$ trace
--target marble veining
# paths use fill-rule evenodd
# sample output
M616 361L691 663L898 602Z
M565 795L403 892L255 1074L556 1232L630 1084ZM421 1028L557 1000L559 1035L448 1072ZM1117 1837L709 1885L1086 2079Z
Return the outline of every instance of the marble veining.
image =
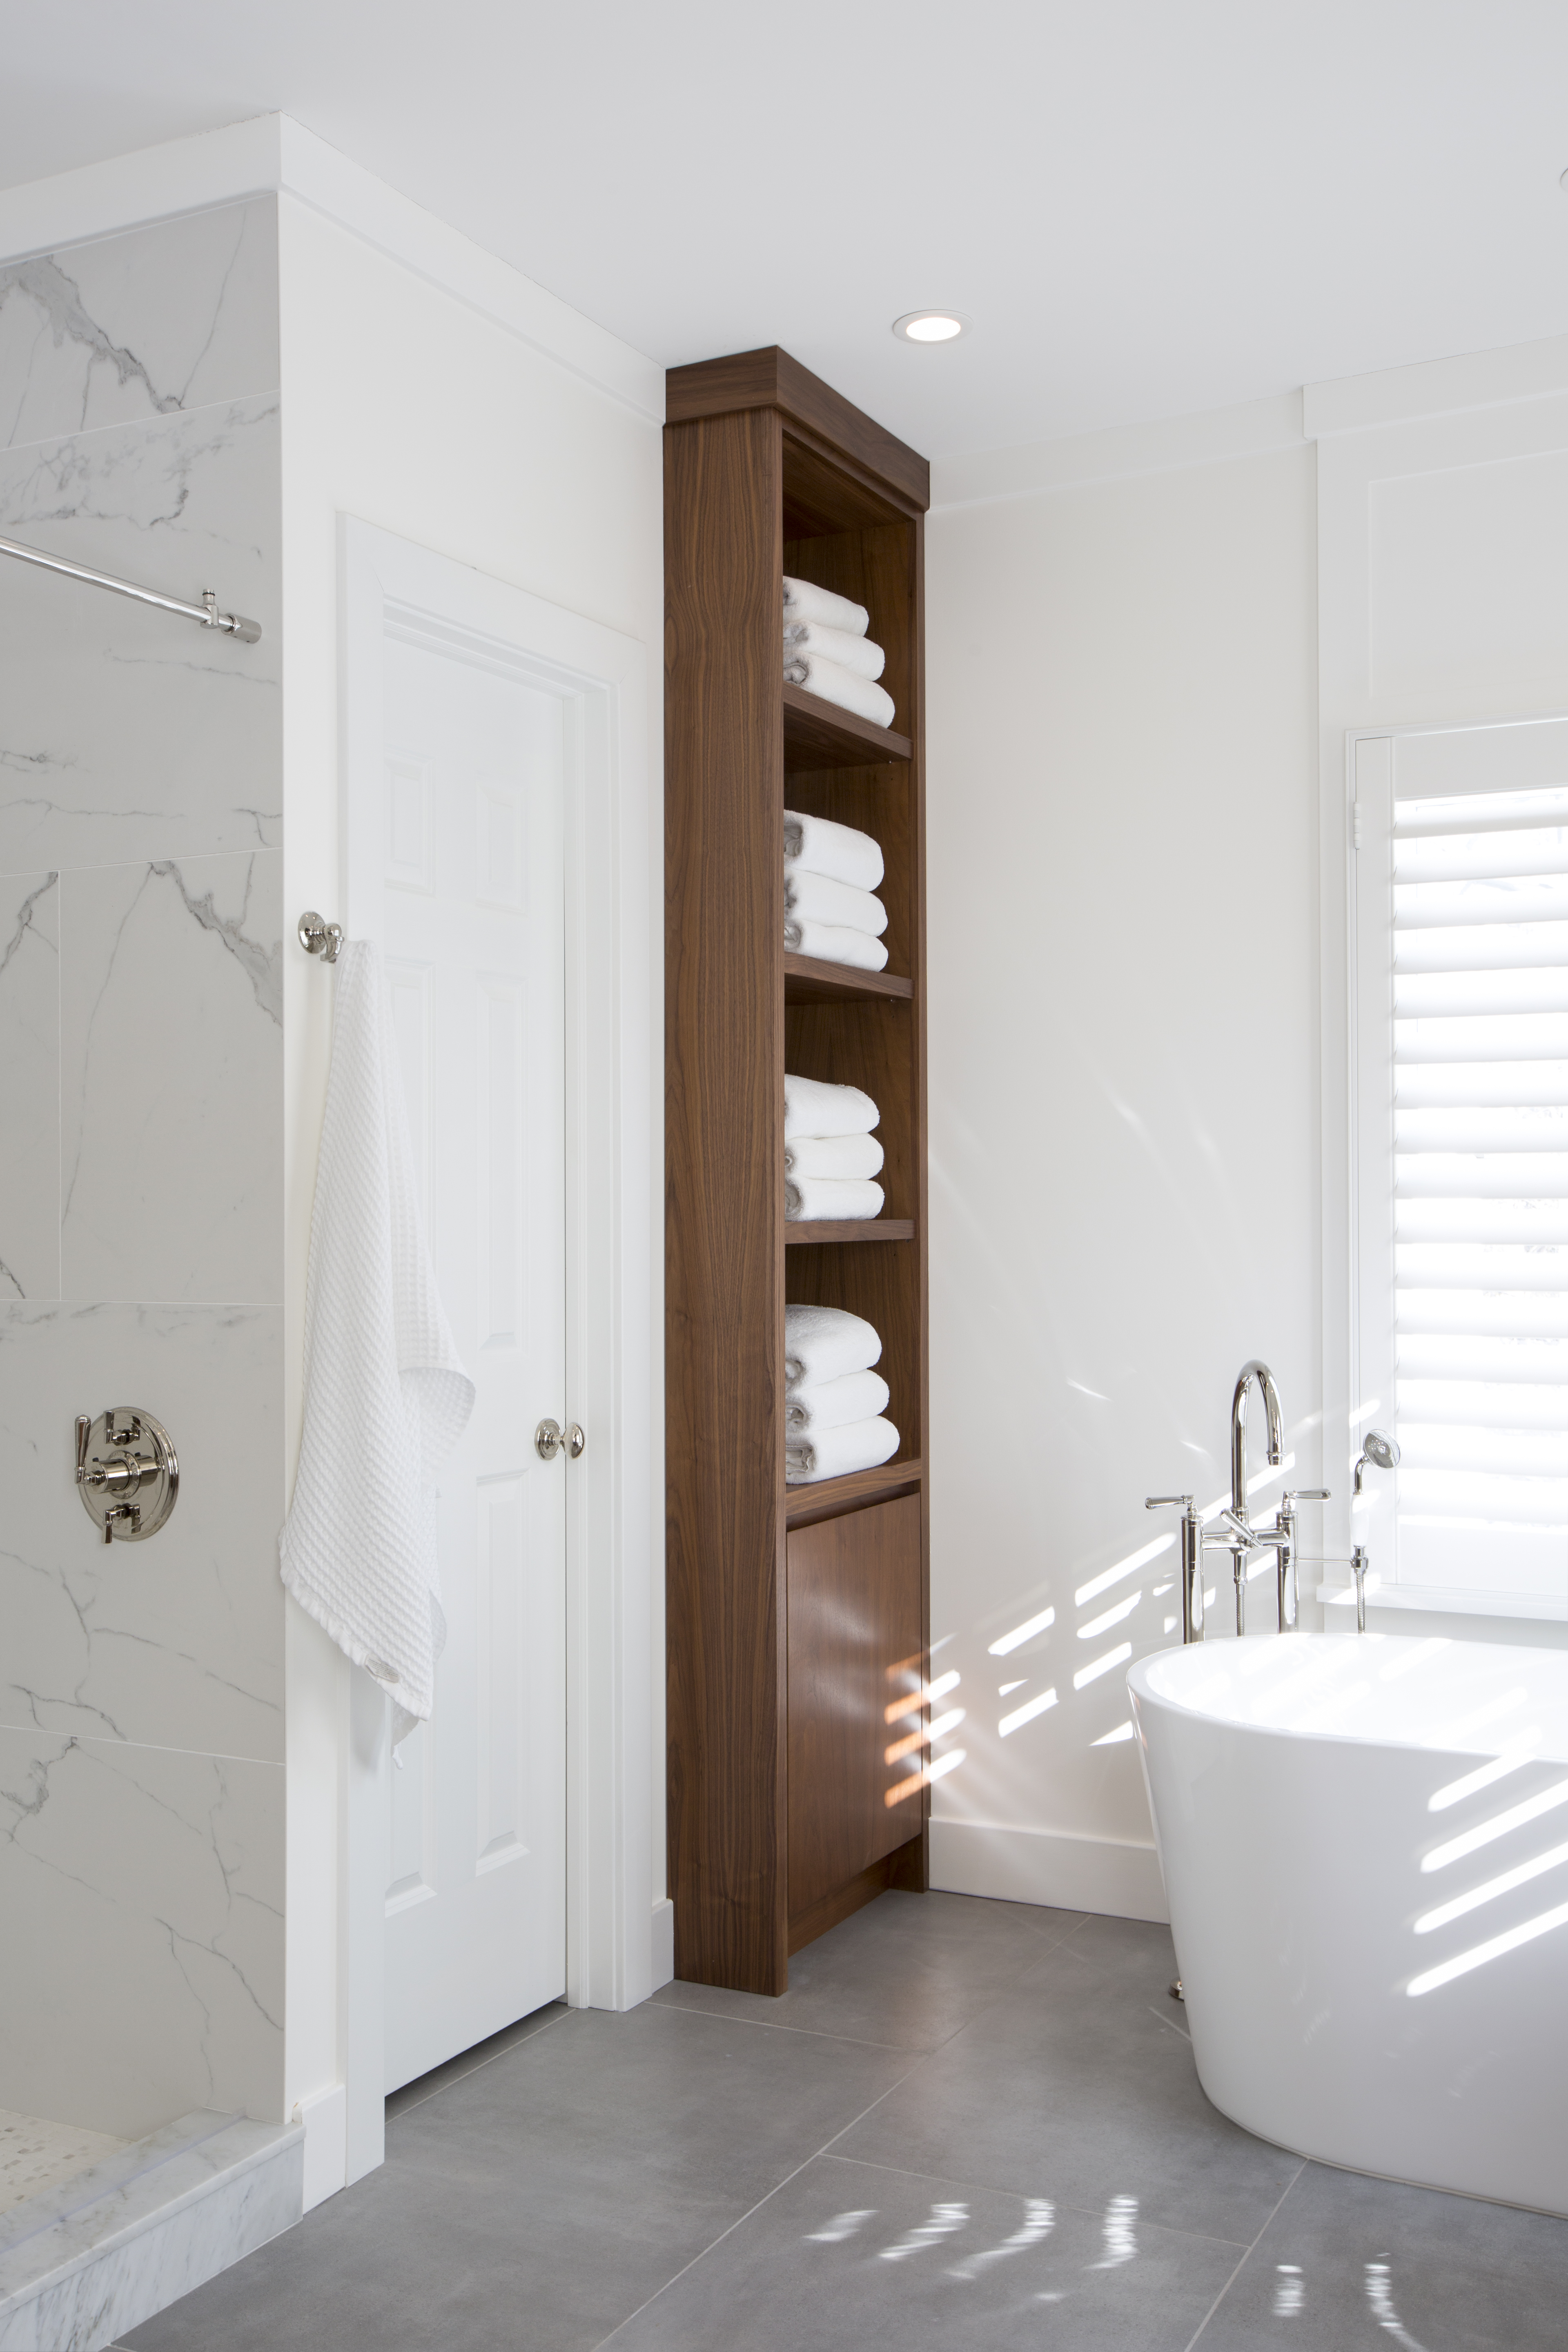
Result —
M275 1307L0 1304L0 1454L7 1464L6 1516L0 1536L0 1723L23 1731L75 1734L281 1762L283 1754L283 1604L275 1543L283 1511L281 1310ZM182 1461L182 1494L168 1525L149 1543L102 1547L74 1491L73 1416L113 1403L144 1403L170 1428Z
M61 1092L61 1290L68 1299L276 1301L281 1280L281 852L68 870L62 880Z
M0 268L0 446L11 446L163 415L279 387L276 200L267 198L194 215Z
M51 1298L58 1296L58 1040L59 958L58 873L0 876L0 1298Z
M284 1612L275 1561L283 1486L281 1316L281 500L276 200L266 196L0 267L0 533L191 601L207 588L263 627L253 647L80 583L0 559L0 1453L7 1475L0 1558L0 2100L37 2131L157 2141L157 2196L141 2179L151 2142L80 2208L79 2175L0 2215L0 2352L92 2351L300 2215L300 2150L279 2158L277 2131L230 2148L222 2181L163 2119L202 2107L208 2138L236 2115L282 2112ZM72 1476L73 1415L141 1401L173 1429L183 1464L180 1506L154 1541L103 1549L80 1508ZM194 2164L181 2218L169 2218L174 2158ZM18 2215L37 2243L23 2249L4 2224Z
M127 2144L110 2136L0 2109L0 2216L81 2175L92 2165L121 2149Z
M0 639L7 646L6 690L0 710L0 871L20 871L274 846L281 840L280 487L278 397L267 394L0 452L0 532L193 601L210 585L225 605L259 620L263 640L249 647L171 614L22 563L0 561Z
M12 2212L0 2226L0 2352L96 2352L299 2221L302 2211L303 2134L301 2127L258 2123L239 2116L197 2112L184 2116L60 2188Z
M0 2011L28 2024L0 2042L0 2102L25 2114L45 2113L121 2137L138 2137L170 2115L196 2105L265 2115L282 2108L283 1799L281 1767L100 1739L0 1729L0 1917L28 1921L27 1934L0 1937Z

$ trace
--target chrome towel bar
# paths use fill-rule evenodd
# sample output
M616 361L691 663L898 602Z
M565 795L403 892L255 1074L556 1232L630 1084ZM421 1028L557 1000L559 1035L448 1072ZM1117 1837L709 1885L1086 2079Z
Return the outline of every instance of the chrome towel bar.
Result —
M258 642L263 632L259 624L244 616L218 612L216 591L204 591L200 604L193 604L0 537L0 553L174 613L226 634L247 645Z

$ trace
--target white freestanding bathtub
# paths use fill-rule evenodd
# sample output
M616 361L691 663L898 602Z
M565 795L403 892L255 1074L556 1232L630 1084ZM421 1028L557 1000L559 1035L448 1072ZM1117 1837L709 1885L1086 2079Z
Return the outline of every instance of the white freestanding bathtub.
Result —
M1247 2129L1308 2157L1414 2182L1568 2214L1568 1652L1400 1637L1300 1634L1192 1645L1141 1660L1129 1677L1198 2074L1213 2104Z

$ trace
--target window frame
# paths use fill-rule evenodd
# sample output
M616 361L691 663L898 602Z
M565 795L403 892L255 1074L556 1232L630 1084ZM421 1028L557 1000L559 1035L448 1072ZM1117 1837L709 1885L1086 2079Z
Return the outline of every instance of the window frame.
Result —
M1537 746L1551 753L1546 738L1515 730L1554 729L1568 736L1568 713L1544 712L1489 720L1419 723L1346 730L1345 744L1346 839L1347 1251L1348 1297L1346 1418L1352 1462L1366 1428L1386 1423L1397 1433L1394 1304L1394 928L1391 901L1380 923L1367 906L1365 878L1377 870L1389 885L1399 745L1427 744L1441 765L1444 751L1463 760L1466 739L1511 737L1518 778L1472 786L1472 790L1529 789L1549 778L1531 772ZM1373 1566L1367 1588L1371 1606L1432 1614L1568 1624L1568 1594L1520 1592L1491 1585L1421 1585L1400 1576L1396 1472L1370 1474L1362 1510L1351 1509L1348 1462L1345 1519L1351 1543L1367 1543ZM1325 1579L1319 1600L1343 1604L1353 1597L1348 1578L1342 1584ZM1568 779L1567 762L1553 781Z

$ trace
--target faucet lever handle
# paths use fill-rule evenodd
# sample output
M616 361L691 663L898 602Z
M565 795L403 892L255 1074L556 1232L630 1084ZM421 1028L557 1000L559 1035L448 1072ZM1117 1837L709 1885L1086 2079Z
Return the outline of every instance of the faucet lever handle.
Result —
M1323 1501L1331 1498L1331 1490L1321 1489L1305 1489L1301 1490L1285 1490L1281 1497L1281 1507L1288 1507L1300 1501Z
M1191 1494L1147 1496L1145 1500L1145 1509L1152 1509L1165 1507L1178 1507L1187 1512L1193 1509L1194 1498Z

